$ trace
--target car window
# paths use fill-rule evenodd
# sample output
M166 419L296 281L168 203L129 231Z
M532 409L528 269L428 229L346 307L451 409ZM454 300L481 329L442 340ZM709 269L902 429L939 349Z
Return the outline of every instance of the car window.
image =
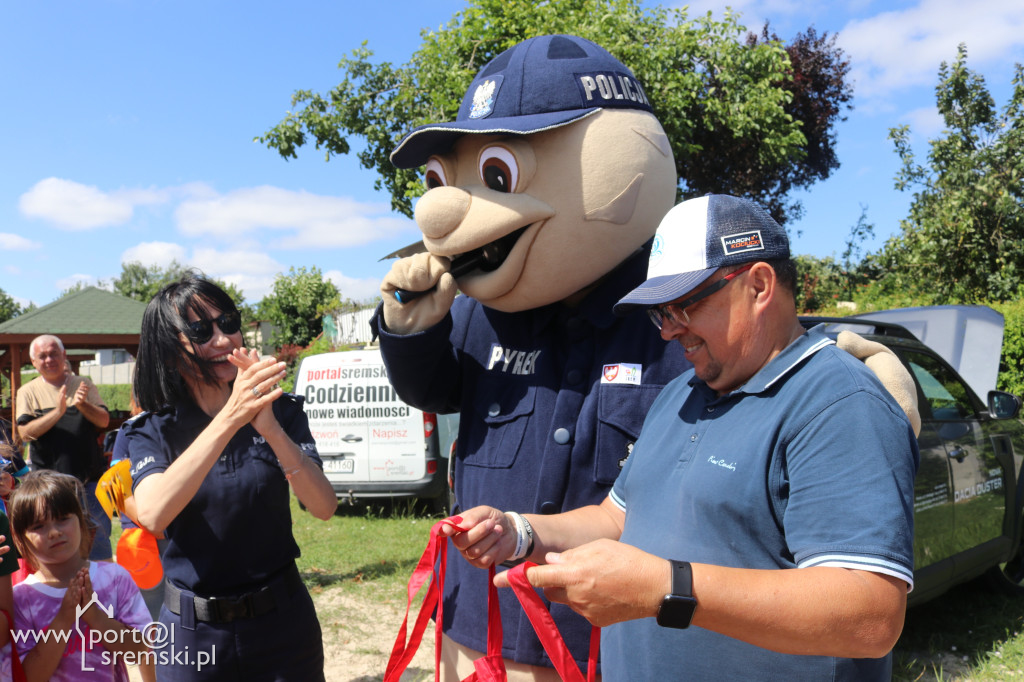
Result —
M974 413L965 384L954 374L936 359L928 355L912 351L905 351L910 368L915 377L930 408L933 418L937 420L953 420L971 417Z

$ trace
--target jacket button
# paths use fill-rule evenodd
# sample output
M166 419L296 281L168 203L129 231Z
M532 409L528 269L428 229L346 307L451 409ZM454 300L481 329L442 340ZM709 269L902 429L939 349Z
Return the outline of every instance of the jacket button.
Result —
M553 437L556 443L561 444L565 444L569 442L570 438L570 433L568 429L561 427L554 431Z
M488 415L492 417L497 417L500 413L500 408L499 404L495 403L489 406L488 411Z
M558 507L555 503L550 501L547 501L541 504L540 510L541 514L548 515L554 514L558 512Z

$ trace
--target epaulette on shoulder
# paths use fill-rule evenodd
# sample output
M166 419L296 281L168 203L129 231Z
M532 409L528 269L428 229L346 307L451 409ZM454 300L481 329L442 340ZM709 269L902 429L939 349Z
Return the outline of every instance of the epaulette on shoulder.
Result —
M133 428L141 426L150 419L171 414L174 412L174 407L167 405L155 411L144 411L127 419L121 426L122 429Z
M282 396L279 400L287 401L287 403L293 404L301 408L304 403L305 399L303 396L294 393L284 392Z

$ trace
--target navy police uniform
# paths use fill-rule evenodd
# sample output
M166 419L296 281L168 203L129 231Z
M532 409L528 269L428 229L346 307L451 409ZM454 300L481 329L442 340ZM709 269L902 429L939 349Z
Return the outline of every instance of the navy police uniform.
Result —
M611 306L646 278L649 244L611 273L574 309L558 303L527 311L506 313L484 307L474 299L459 295L443 322L423 332L402 336L386 332L380 307L372 323L379 331L381 351L392 383L403 400L425 411L461 413L454 479L458 508L465 509L484 504L516 512L552 514L600 502L606 497L639 434L646 413L663 386L690 367L678 344L665 344L642 310L618 319ZM478 651L486 651L487 613L487 573L459 560L448 563L445 589L444 628L449 638ZM552 666L511 590L500 594L504 636L503 655L523 664ZM590 625L567 607L556 603L550 609L577 662L586 666Z
M159 621L167 626L173 640L161 646L154 645L160 680L323 680L322 636L312 601L300 578L294 562L301 552L292 534L289 485L272 449L250 424L238 429L190 502L166 528L167 544L162 556L167 590ZM211 418L191 402L142 415L124 431L132 464L133 487L151 473L163 472L211 422ZM275 415L285 432L306 454L322 467L299 396L286 394L272 404ZM200 671L196 664L201 655L207 664Z

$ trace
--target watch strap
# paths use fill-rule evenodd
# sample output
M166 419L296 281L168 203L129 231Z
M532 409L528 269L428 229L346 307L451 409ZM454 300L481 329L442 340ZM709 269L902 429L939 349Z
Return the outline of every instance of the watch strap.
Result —
M673 560L669 560L672 568L671 583L671 594L679 596L692 597L693 593L692 586L692 570L689 562Z
M697 606L697 600L693 597L692 582L692 570L689 563L681 561L669 560L671 568L671 592L665 596L659 608L656 619L659 626L671 628L684 629L689 628Z

